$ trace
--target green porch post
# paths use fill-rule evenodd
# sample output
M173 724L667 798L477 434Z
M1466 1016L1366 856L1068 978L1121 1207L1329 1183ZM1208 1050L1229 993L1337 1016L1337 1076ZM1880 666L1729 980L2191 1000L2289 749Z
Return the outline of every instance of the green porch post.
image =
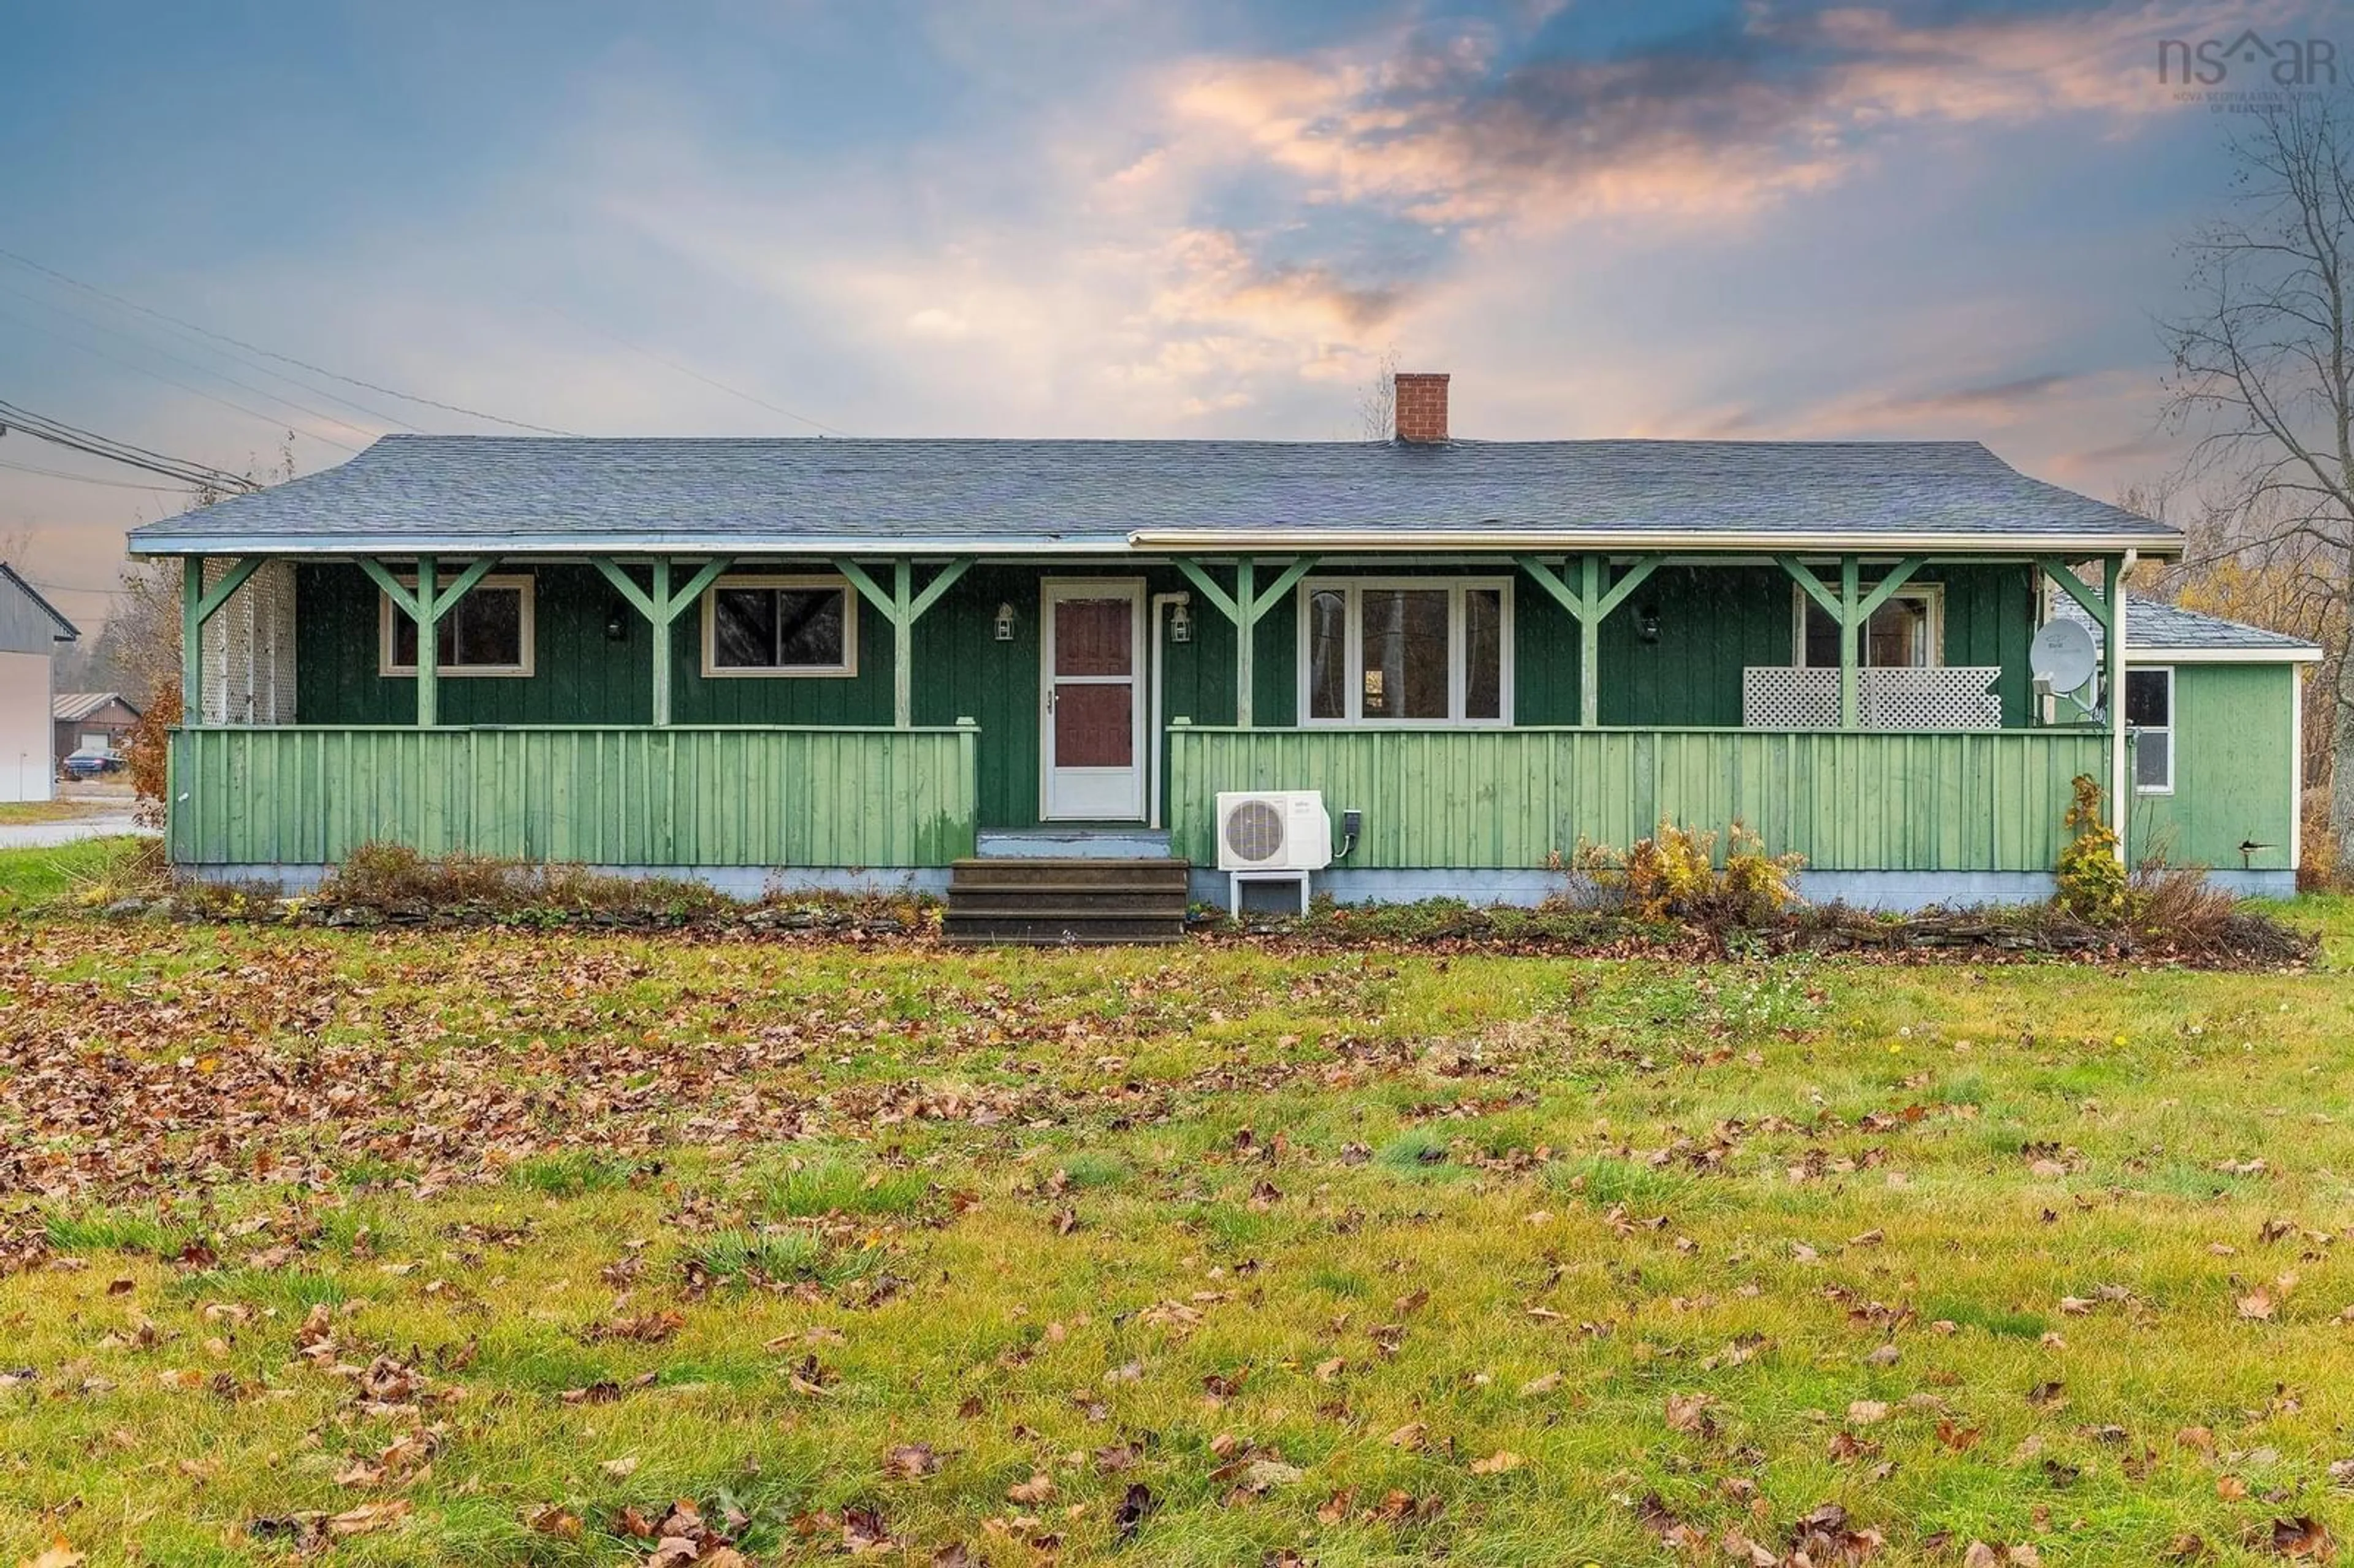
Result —
M652 638L650 713L652 726L664 728L673 723L673 622L733 564L730 556L706 559L684 585L673 590L673 562L667 555L653 557L651 569L652 594L639 586L616 561L609 557L594 557L591 563L608 582L649 624Z
M1850 553L1840 556L1840 583L1835 594L1804 561L1791 555L1774 557L1784 571L1831 619L1839 630L1840 641L1840 729L1861 729L1860 670L1860 637L1874 614L1926 564L1925 556L1907 556L1892 565L1868 593L1861 590L1860 556Z
M419 607L415 617L418 644L416 672L416 722L419 728L434 727L438 722L438 624L440 617L437 601L437 557L431 555L420 555L417 561L416 603Z
M264 563L260 556L241 557L208 593L203 587L206 556L191 556L183 557L182 611L183 666L183 726L196 726L202 723L202 637L205 625Z
M914 626L970 568L972 557L952 557L919 593L914 589L914 561L907 556L894 560L892 588L887 592L864 567L845 557L835 564L865 600L880 612L894 630L894 728L912 728Z
M1860 595L1860 558L1850 554L1840 556L1840 728L1852 730L1860 727L1859 622L1856 611Z
M1304 555L1296 558L1263 592L1256 590L1256 561L1247 556L1237 560L1235 593L1228 595L1195 560L1178 556L1172 562L1217 611L1235 624L1236 635L1236 727L1246 729L1254 727L1255 630L1257 623L1315 567L1320 557Z
M1236 727L1249 729L1255 725L1255 652L1257 614L1246 609L1256 604L1256 567L1253 558L1246 556L1237 561L1235 603L1246 609L1236 629L1235 678L1236 682Z
M438 722L438 622L496 566L496 557L480 557L458 573L446 588L438 587L437 556L428 554L416 557L417 583L413 588L404 585L380 559L360 556L356 563L372 580L397 611L409 618L417 627L417 726L432 728Z
M651 668L650 720L655 727L665 727L671 724L673 702L673 633L668 615L659 621L650 621L651 646ZM672 602L672 565L668 556L656 556L652 567L652 599L655 604L668 608Z
M1589 553L1577 557L1577 585L1574 588L1544 563L1533 556L1518 556L1515 562L1577 620L1580 628L1580 726L1599 727L1599 630L1604 620L1622 605L1659 566L1663 557L1655 554L1637 557L1616 585L1608 585L1608 561L1604 556Z
M2115 829L2116 857L2121 863L2130 863L2126 841L2129 819L2130 783L2126 714L2129 662L2126 649L2127 604L2124 597L2124 560L2116 556L2103 560L2104 600L2112 609L2105 629L2105 658L2110 683L2108 709L2112 814Z
M202 630L205 620L202 612L204 556L189 556L183 558L182 618L183 658L183 727L193 727L200 724L202 713Z

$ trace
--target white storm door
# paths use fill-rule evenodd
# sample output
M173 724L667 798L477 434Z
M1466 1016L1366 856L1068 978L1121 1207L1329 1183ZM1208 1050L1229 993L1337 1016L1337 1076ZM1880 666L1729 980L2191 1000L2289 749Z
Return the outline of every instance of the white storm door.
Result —
M1145 810L1143 670L1145 665L1144 586L1141 580L1048 579L1044 582L1042 624L1042 817L1046 820L1141 821Z

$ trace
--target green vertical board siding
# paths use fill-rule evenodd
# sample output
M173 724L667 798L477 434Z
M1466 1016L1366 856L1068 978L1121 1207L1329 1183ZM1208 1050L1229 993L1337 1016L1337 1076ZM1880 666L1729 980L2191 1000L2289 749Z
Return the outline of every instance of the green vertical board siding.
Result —
M1778 567L1663 567L1602 627L1600 634L1601 718L1606 726L1739 726L1743 722L1743 671L1749 665L1790 665L1797 658L1796 585ZM2005 726L2025 726L2031 705L2026 660L2035 621L2033 568L2023 564L1934 565L1914 575L1914 584L1942 584L1944 605L1943 661L1949 665L2001 665L2003 673L1997 684ZM1524 724L1575 722L1574 668L1567 702L1548 701L1542 713L1522 703L1518 718ZM1638 616L1647 608L1659 612L1658 641L1641 641ZM1534 586L1524 581L1519 606L1526 615ZM1575 625L1557 609L1565 629L1561 634L1575 643ZM1867 567L1863 578L1868 588L1875 573Z
M2128 823L2128 851L2136 861L2154 856L2177 865L2199 864L2219 869L2290 869L2289 844L2298 790L2292 779L2293 705L2297 690L2295 666L2285 664L2185 664L2174 666L2174 787L2172 794L2134 793ZM2243 842L2265 846L2242 856Z
M528 676L471 676L444 673L437 683L439 722L447 725L644 725L652 722L652 628L594 568L584 565L522 565L501 568L501 575L530 575L535 581L534 673ZM416 678L380 674L380 593L356 567L301 565L296 577L297 719L306 725L379 725L414 722ZM702 611L698 604L673 625L673 719L680 724L866 726L891 723L892 642L889 626L869 605L860 605L857 672L850 677L705 677L702 673ZM756 569L824 574L822 563Z
M1364 810L1364 833L1350 864L1372 868L1537 868L1584 841L1622 847L1649 833L1663 817L1687 826L1722 830L1736 819L1761 834L1771 853L1798 853L1819 870L2048 871L2062 846L2072 778L2105 768L2105 738L2084 731L1912 733L1568 729L1265 731L1180 728L1171 732L1172 852L1203 863L1215 863L1214 796L1222 789L1320 789L1331 810Z
M1174 568L1121 561L1051 567L977 565L918 622L913 634L915 721L938 726L970 715L980 725L979 825L987 830L1022 830L1040 823L1040 622L1043 583L1048 577L1143 579L1148 595L1191 590ZM1740 726L1744 666L1787 663L1793 656L1792 583L1776 567L1665 567L1600 629L1602 717L1606 725ZM535 674L528 677L446 677L439 683L440 718L446 725L646 725L652 718L650 629L589 566L530 566L535 583ZM306 725L402 725L415 718L415 679L378 674L378 592L354 566L308 563L297 568L298 721ZM699 605L673 627L673 715L680 725L885 726L891 721L893 644L888 623L860 599L857 673L849 678L705 678ZM1514 607L1514 722L1526 727L1574 724L1579 708L1578 628L1564 609L1507 561L1479 560L1455 567L1326 568L1317 577L1479 575L1511 578ZM2005 724L2027 722L2026 648L2032 628L2034 581L2026 565L1936 565L1918 579L1945 584L1945 659L1954 664L2000 664ZM1160 717L1217 726L1234 722L1235 628L1195 593L1191 642L1159 641L1165 686ZM1258 726L1277 729L1297 722L1299 678L1297 593L1275 604L1256 629L1254 709ZM743 571L830 572L827 562L745 563ZM995 641L992 623L1001 602L1015 609L1013 641ZM1638 611L1659 610L1659 641L1639 640ZM1213 576L1231 586L1232 567L1212 566Z
M370 841L403 843L429 854L465 853L535 861L625 865L832 867L933 867L974 852L975 735L971 730L298 728L181 730L173 737L174 799L168 834L174 861L186 864L314 864L334 863Z

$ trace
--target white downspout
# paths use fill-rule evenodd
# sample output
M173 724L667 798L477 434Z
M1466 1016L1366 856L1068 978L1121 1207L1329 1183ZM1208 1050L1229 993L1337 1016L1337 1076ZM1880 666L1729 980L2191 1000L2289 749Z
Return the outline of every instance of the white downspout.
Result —
M2116 857L2129 871L2134 863L2129 838L2132 809L2136 802L2128 760L2128 727L2126 715L2129 668L2127 607L2130 599L2127 584L2138 553L2129 547L2125 553L2116 577L2115 602L2108 607L2115 623L2115 645L2117 668L2110 672L2112 798L2117 834Z
M1163 612L1172 604L1190 604L1190 592L1176 591L1152 595L1150 601L1149 622L1151 633L1148 750L1150 814L1147 826L1156 832L1163 828L1162 817L1163 680L1164 662Z
M2294 874L2302 869L2302 748L2303 745L2302 693L2306 669L2304 664L2292 663L2288 665L2289 682L2291 749L2288 843L2290 869Z

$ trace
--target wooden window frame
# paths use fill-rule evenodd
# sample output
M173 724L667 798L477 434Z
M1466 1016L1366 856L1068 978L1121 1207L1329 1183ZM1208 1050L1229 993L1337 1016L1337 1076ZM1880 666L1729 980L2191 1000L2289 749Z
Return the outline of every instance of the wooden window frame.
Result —
M1509 576L1330 576L1304 577L1296 589L1296 725L1302 728L1394 730L1511 728L1515 721L1515 581ZM1363 593L1364 589L1442 590L1448 591L1448 716L1442 718L1366 719L1363 715ZM1341 590L1346 596L1343 638L1349 663L1346 715L1339 718L1310 716L1312 683L1310 605L1314 593ZM1462 595L1476 588L1500 593L1499 715L1492 717L1464 717L1468 671L1467 624Z
M858 627L863 599L848 578L840 575L754 573L722 576L700 595L699 611L701 623L701 675L709 680L754 679L850 679L858 674ZM843 657L840 665L801 665L763 667L721 666L716 662L716 598L719 591L749 588L822 588L839 591L843 597Z
M2128 698L2132 681L2137 676L2164 674L2166 682L2167 724L2156 726L2132 726L2135 734L2163 733L2167 737L2167 774L2163 785L2143 785L2139 779L2139 752L2133 758L2134 792L2137 795L2171 796L2176 792L2178 774L2177 763L2179 729L2176 670L2172 665L2147 665L2127 662L2126 676Z
M514 589L520 591L520 663L509 665L446 664L435 660L436 679L492 678L527 679L535 675L535 573L490 573L469 589L469 593L487 589ZM394 658L396 618L406 619L379 589L379 675L387 678L415 678L419 672L417 664L398 664ZM412 573L397 578L406 588L415 591L419 582Z
M1926 606L1930 659L1925 666L1875 666L1861 662L1864 644L1859 643L1859 669L1882 668L1936 668L1945 667L1945 584L1934 583L1908 583L1891 593L1888 603L1909 599ZM1793 633L1792 667L1838 669L1837 662L1822 666L1811 666L1807 660L1807 620L1812 599L1795 582L1791 588L1793 606ZM1869 594L1875 585L1868 580L1861 585L1861 593ZM1869 632L1859 631L1860 639Z

